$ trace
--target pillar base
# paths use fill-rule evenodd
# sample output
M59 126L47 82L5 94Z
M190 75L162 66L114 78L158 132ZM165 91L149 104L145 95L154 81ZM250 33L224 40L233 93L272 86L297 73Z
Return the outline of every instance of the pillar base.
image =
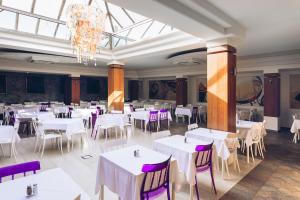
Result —
M266 120L266 129L275 131L279 131L280 129L280 119L281 118L277 117L264 116L264 120Z

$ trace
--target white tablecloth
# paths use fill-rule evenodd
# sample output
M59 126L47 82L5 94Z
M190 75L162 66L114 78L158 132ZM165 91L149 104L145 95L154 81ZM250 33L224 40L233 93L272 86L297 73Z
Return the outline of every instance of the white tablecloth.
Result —
M140 191L141 185L144 175L142 171L141 171L143 164L147 164L158 163L162 162L168 159L170 155L165 155L147 148L137 145L113 151L108 152L100 155L98 164L96 181L96 185L95 192L99 192L101 185L107 186L112 192L116 193L120 196L122 200L136 200L140 199ZM176 162L172 159L170 170L170 181L174 180L177 171L177 167ZM138 149L140 150L140 157L134 157L134 150Z
M54 107L53 110L55 114L64 113L68 113L69 111L69 107L63 106L61 107Z
M71 139L71 135L78 133L80 131L84 130L84 125L82 119L78 118L64 118L62 119L58 118L56 119L46 120L42 122L43 128L45 130L60 130L65 131L65 133L68 139Z
M15 142L20 142L21 139L20 138L18 134L13 126L0 126L0 144L3 144Z
M20 118L29 118L36 119L36 118L40 121L42 121L50 119L54 119L55 118L55 114L54 116L53 112L37 112L33 113L27 112L22 112L24 113L19 113L17 117Z
M192 115L192 108L184 107L177 107L175 110L175 115L184 115L189 117L190 119Z
M153 146L154 149L159 152L163 153L167 155L170 155L177 160L179 171L185 175L185 179L189 184L194 185L195 183L195 176L196 172L195 163L195 158L197 154L195 151L195 147L198 145L205 144L209 144L209 142L198 140L192 138L188 138L187 143L184 143L184 138L186 137L179 135L174 135L174 136L162 138L154 141ZM176 183L181 183L183 180L176 179Z
M122 130L124 129L125 124L127 120L127 116L124 114L105 114L103 115L99 115L96 120L95 125L95 127L102 126L107 128L118 127ZM93 134L95 134L97 130L97 128L94 128L94 130Z
M15 180L4 182L0 184L0 195L1 199L6 200L24 200L28 199L33 200L73 200L81 193L81 200L90 200L91 198L84 192L82 188L80 188L61 168L55 168L57 169L52 169L41 172L37 172L37 174L33 175L28 175L25 177L20 178L16 178ZM38 184L38 194L29 198L26 198L26 187L31 184Z
M79 116L83 119L87 120L91 117L91 113L96 113L96 108L91 108L93 109L89 108L91 109L75 109L72 113L72 117L76 117Z
M226 141L228 134L228 132L216 130L213 130L205 128L198 128L193 130L185 132L185 136L191 138L198 139L209 142L209 143L213 142L217 152L217 155L224 160L226 160L229 158L230 154L229 150L227 146ZM235 140L236 145L238 145L238 140Z
M300 120L299 119L295 119L293 122L293 123L290 130L291 133L296 133L300 128Z

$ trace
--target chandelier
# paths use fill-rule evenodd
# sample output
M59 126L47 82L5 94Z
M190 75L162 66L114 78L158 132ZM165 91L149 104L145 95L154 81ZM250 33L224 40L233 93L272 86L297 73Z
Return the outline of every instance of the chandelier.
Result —
M67 12L67 27L69 28L71 35L71 43L74 53L76 52L77 58L79 63L83 63L87 65L89 61L94 60L96 64L96 60L94 58L97 50L97 46L101 40L105 25L106 14L98 7L94 7L89 5L77 4L73 4L68 7Z

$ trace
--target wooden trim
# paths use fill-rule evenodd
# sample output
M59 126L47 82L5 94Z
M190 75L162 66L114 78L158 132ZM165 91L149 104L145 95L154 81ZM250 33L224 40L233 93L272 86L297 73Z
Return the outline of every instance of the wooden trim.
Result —
M222 53L226 52L234 54L236 53L236 49L233 47L229 45L223 45L215 47L207 48L207 55L211 54L215 54Z

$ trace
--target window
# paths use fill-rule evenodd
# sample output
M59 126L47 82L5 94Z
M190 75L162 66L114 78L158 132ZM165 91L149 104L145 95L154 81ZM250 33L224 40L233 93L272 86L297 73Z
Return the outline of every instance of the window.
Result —
M28 93L45 93L44 80L44 76L40 75L28 75L26 80L27 92Z
M0 74L0 94L2 94L6 93L6 76L4 74Z

